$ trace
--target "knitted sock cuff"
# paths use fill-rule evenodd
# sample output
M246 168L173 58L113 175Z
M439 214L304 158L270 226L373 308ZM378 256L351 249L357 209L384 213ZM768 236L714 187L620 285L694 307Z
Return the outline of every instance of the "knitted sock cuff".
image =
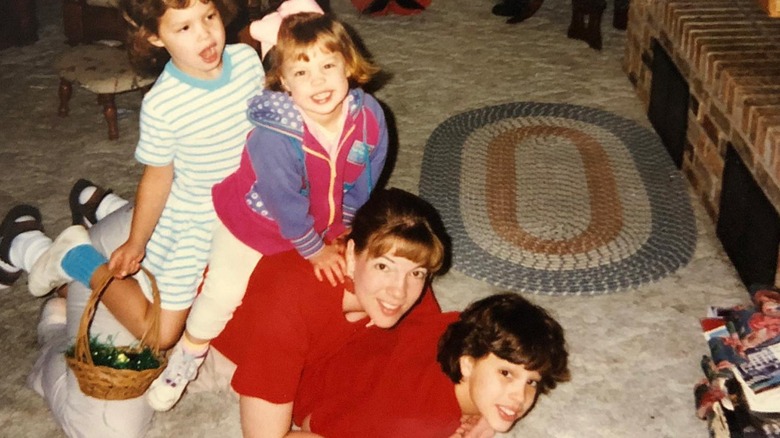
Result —
M94 273L98 267L109 261L91 245L84 244L75 247L66 253L61 263L62 269L72 278L90 288L90 281Z
M185 334L182 339L181 347L185 354L188 354L194 357L201 357L205 355L208 351L210 343L209 342L203 343L193 343Z

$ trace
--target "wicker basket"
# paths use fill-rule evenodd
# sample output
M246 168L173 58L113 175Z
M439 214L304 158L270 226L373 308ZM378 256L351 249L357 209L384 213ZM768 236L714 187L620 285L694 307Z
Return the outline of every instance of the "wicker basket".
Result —
M153 294L152 320L148 330L141 339L137 346L115 347L118 351L135 353L143 350L144 346L149 346L158 358L160 363L158 368L139 371L127 369L117 369L105 366L98 366L94 364L91 356L88 330L94 316L97 305L103 293L113 280L113 275L108 275L98 288L94 289L81 317L80 324L75 343L73 357L66 356L66 361L78 380L79 386L83 393L94 398L106 400L122 400L139 397L145 392L155 378L159 376L167 364L166 355L159 352L160 310L160 296L155 279L148 271L144 271L151 281Z

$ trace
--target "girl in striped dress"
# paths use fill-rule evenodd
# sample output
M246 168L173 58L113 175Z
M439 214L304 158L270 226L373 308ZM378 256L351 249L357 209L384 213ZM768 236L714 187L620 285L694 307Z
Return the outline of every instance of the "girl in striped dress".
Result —
M73 279L91 287L93 278L102 278L105 270L116 277L102 300L122 324L139 338L147 329L152 297L143 275L132 277L143 266L154 275L161 294L161 331L163 348L169 348L179 337L207 262L216 215L211 198L212 187L238 168L246 136L252 126L245 114L247 100L263 91L264 73L257 51L245 44L226 45L223 15L232 16L236 8L227 0L128 0L122 5L131 28L130 53L135 66L152 67L162 60L164 67L153 87L144 97L140 118L140 135L134 157L145 166L138 188L134 207L121 210L116 214L133 214L127 240L111 253L109 261L90 244L86 231L80 224L67 229L30 269L29 288L33 295L40 296Z

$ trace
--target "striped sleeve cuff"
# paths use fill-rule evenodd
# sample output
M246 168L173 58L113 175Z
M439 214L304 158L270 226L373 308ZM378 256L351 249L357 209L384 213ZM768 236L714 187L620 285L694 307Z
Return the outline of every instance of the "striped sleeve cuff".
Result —
M302 257L308 259L321 250L324 246L323 239L311 228L306 234L299 238L291 240L291 242Z
M356 211L356 209L354 209L345 205L343 208L342 216L344 225L348 228L351 227L352 222L353 222Z

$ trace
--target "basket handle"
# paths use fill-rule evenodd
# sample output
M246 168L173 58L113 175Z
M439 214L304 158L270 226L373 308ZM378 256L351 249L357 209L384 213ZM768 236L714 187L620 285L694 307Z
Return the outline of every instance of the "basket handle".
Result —
M106 276L92 292L81 317L74 348L74 358L89 365L94 365L90 352L88 331L95 314L97 305L102 295L114 279L114 272L109 272ZM145 268L141 266L141 270L146 274L150 281L152 289L153 298L152 317L148 328L140 340L140 344L150 346L155 354L159 354L160 317L161 305L161 300L159 290L154 276Z

